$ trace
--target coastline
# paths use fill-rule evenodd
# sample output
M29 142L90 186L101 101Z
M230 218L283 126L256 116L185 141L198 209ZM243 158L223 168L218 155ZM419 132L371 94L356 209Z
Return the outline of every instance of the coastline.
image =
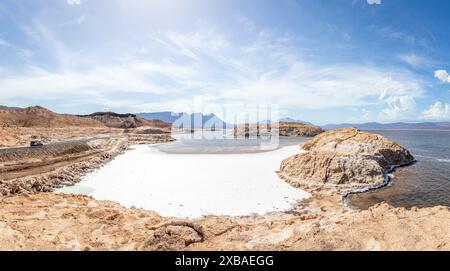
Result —
M370 192L387 187L391 185L393 181L393 178L388 174L394 173L398 167L399 168L409 166L414 164L418 161L415 159L411 161L403 164L397 165L391 165L389 170L384 173L384 181L381 183L377 185L371 185L364 188L351 191L345 193L342 197L342 201L343 203L351 208L353 208L348 202L348 196L359 194L367 193Z

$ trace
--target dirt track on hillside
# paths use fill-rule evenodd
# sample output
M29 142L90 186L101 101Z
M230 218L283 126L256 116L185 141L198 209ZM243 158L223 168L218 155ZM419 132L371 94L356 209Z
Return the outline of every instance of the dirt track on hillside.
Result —
M70 141L52 144L37 148L20 148L4 150L0 150L0 162L4 164L0 169L0 179L7 180L46 173L65 166L87 160L107 152L114 152L124 142L116 138L107 138L101 139L93 138L82 140Z
M174 140L168 135L140 135L136 138L132 137L129 134L102 136L79 140L72 140L55 143L36 148L22 148L0 149L0 195L8 195L27 192L44 192L53 191L53 189L68 185L72 185L80 181L81 177L90 172L103 165L126 150L130 144L164 142Z

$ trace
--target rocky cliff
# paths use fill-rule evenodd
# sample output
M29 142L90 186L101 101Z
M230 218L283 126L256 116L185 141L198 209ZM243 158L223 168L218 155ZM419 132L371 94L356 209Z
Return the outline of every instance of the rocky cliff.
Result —
M270 134L273 128L277 128L280 136L305 136L310 137L314 136L323 132L323 130L318 126L311 125L307 125L302 123L294 122L280 122L275 124L246 124L237 126L234 131L234 135L238 137L246 137L263 136L266 134Z
M323 132L323 131L319 126L303 124L304 123L292 122L281 122L277 125L279 125L279 132L280 136L305 136L310 137L315 136Z
M134 114L120 114L112 112L98 112L89 115L83 116L87 119L92 119L98 121L102 123L106 126L112 128L121 128L125 129L134 128L145 126L149 126L159 128L165 128L170 130L171 124L160 120L147 120L138 116Z
M342 191L348 191L357 187L361 187L381 184L385 182L385 173L393 168L393 166L405 165L414 161L414 158L408 150L396 143L387 139L380 135L361 131L351 128L344 128L325 132L315 137L303 145L304 152L288 158L283 161L281 165L279 175L291 184L295 186L320 186L337 187Z

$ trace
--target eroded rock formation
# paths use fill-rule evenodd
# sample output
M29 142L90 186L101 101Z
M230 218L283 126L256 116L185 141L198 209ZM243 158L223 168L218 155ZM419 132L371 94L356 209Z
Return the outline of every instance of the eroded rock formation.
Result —
M302 123L292 122L280 122L273 125L269 124L246 124L237 126L234 130L234 135L237 137L253 137L269 135L272 131L272 129L278 129L279 136L304 136L309 137L316 136L324 131L318 126L311 125L307 125Z
M280 212L261 216L231 217L210 216L193 220L163 217L155 212L136 208L126 208L110 201L100 201L87 196L50 193L24 194L0 198L0 250L450 250L450 213L448 207L416 208L409 210L401 208L394 208L386 204L380 204L364 211L354 211L346 209L334 202L324 212L324 202L308 202L308 206L298 206L296 210L289 214Z
M284 160L281 165L279 175L291 184L295 186L334 186L339 185L342 191L364 186L382 184L385 180L385 174L393 166L405 165L414 161L414 158L408 150L396 143L380 135L361 131L350 128L345 128L325 132L315 137L311 140L305 143L302 148L306 152L295 155Z

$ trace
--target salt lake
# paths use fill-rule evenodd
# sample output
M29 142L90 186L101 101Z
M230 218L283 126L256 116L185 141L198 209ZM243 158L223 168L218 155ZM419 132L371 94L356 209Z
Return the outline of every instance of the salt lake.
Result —
M237 216L241 215L260 214L276 211L285 211L290 209L299 201L310 197L309 193L292 187L278 177L277 172L282 160L301 151L298 143L307 139L299 139L299 142L285 142L275 149L270 151L244 151L249 146L243 147L232 140L235 151L230 153L216 148L222 145L207 140L215 148L202 146L193 148L195 140L179 138L177 142L161 144L132 146L132 149L121 155L103 167L88 175L77 185L60 189L56 192L83 194L90 195L99 200L111 200L119 203L127 207L133 206L156 211L165 216L185 217L194 218L206 215L230 215ZM202 150L193 153L193 149ZM190 150L184 153L179 150ZM236 148L242 150L236 153ZM218 140L223 143L228 141Z

